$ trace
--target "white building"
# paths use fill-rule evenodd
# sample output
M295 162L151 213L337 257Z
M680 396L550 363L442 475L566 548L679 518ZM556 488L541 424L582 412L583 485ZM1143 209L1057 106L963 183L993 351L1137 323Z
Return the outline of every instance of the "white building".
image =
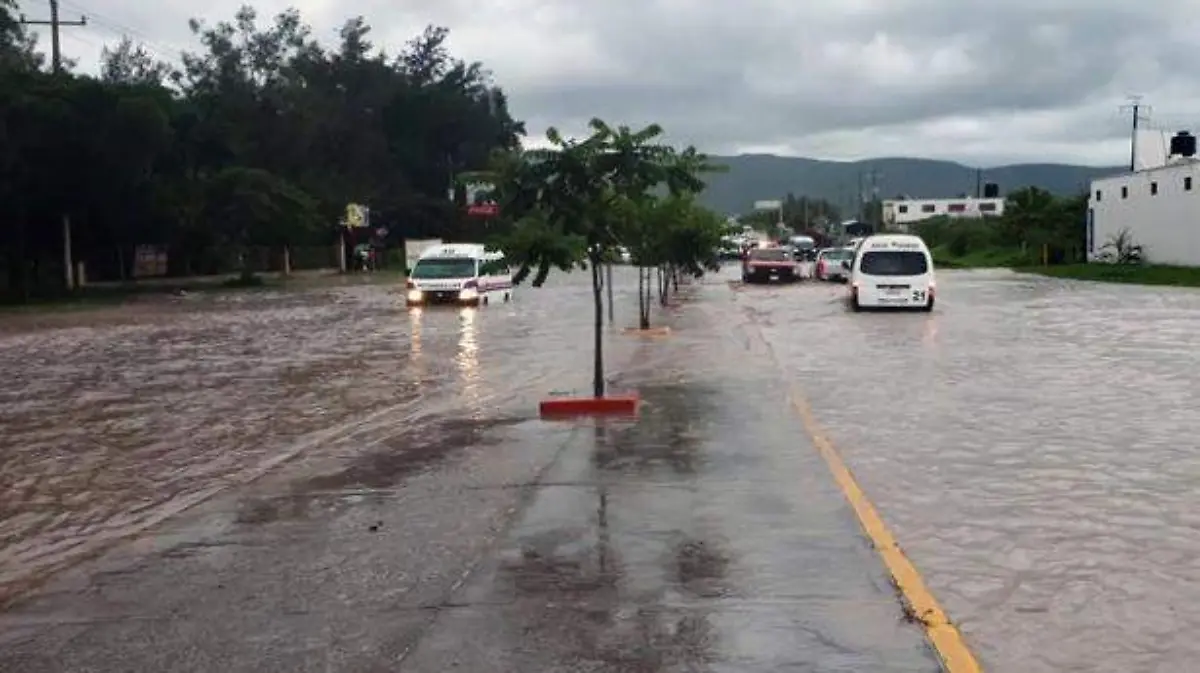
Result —
M1157 264L1188 266L1200 266L1200 162L1193 156L1176 156L1170 158L1166 164L1132 173L1094 180L1091 185L1087 225L1087 250L1089 260L1099 260L1105 245L1127 229L1133 243L1143 246L1143 260Z
M982 198L964 197L953 199L926 199L886 200L882 202L882 215L884 224L890 229L906 231L910 224L935 217L944 216L955 218L977 218L1003 215L1005 204L1005 198Z

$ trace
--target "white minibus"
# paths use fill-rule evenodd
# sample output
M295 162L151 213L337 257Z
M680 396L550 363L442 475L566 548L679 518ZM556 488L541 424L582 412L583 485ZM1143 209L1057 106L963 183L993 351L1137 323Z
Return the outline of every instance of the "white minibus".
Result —
M513 290L512 274L501 252L489 251L481 244L444 244L428 248L410 268L406 284L407 302L409 306L443 303L477 305L498 301L508 302L511 298Z
M924 241L919 236L899 234L877 234L865 238L858 247L852 260L842 263L849 274L849 301L852 309L857 310L873 308L900 308L932 311L935 301L936 285L932 255Z

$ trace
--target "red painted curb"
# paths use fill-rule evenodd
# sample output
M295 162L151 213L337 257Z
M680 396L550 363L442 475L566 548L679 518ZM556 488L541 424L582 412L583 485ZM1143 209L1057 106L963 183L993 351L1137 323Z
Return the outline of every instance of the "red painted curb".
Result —
M638 409L639 399L637 395L623 395L616 396L577 398L555 398L544 400L539 403L539 409L541 416L552 416L556 417L590 415L635 415Z

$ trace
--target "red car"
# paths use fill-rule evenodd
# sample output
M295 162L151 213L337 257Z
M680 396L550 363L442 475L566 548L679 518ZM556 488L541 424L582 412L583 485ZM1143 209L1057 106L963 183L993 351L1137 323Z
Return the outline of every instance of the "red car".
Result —
M742 267L742 280L746 283L768 283L772 279L776 279L782 282L793 282L800 279L799 270L799 265L785 249L777 247L753 248L744 257Z

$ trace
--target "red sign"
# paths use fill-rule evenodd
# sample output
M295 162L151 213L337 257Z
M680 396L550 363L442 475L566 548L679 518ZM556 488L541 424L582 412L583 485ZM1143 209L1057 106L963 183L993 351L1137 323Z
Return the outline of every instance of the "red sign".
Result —
M467 208L468 215L488 217L495 216L499 213L499 208L497 204L492 203L490 204L484 204L472 205Z

